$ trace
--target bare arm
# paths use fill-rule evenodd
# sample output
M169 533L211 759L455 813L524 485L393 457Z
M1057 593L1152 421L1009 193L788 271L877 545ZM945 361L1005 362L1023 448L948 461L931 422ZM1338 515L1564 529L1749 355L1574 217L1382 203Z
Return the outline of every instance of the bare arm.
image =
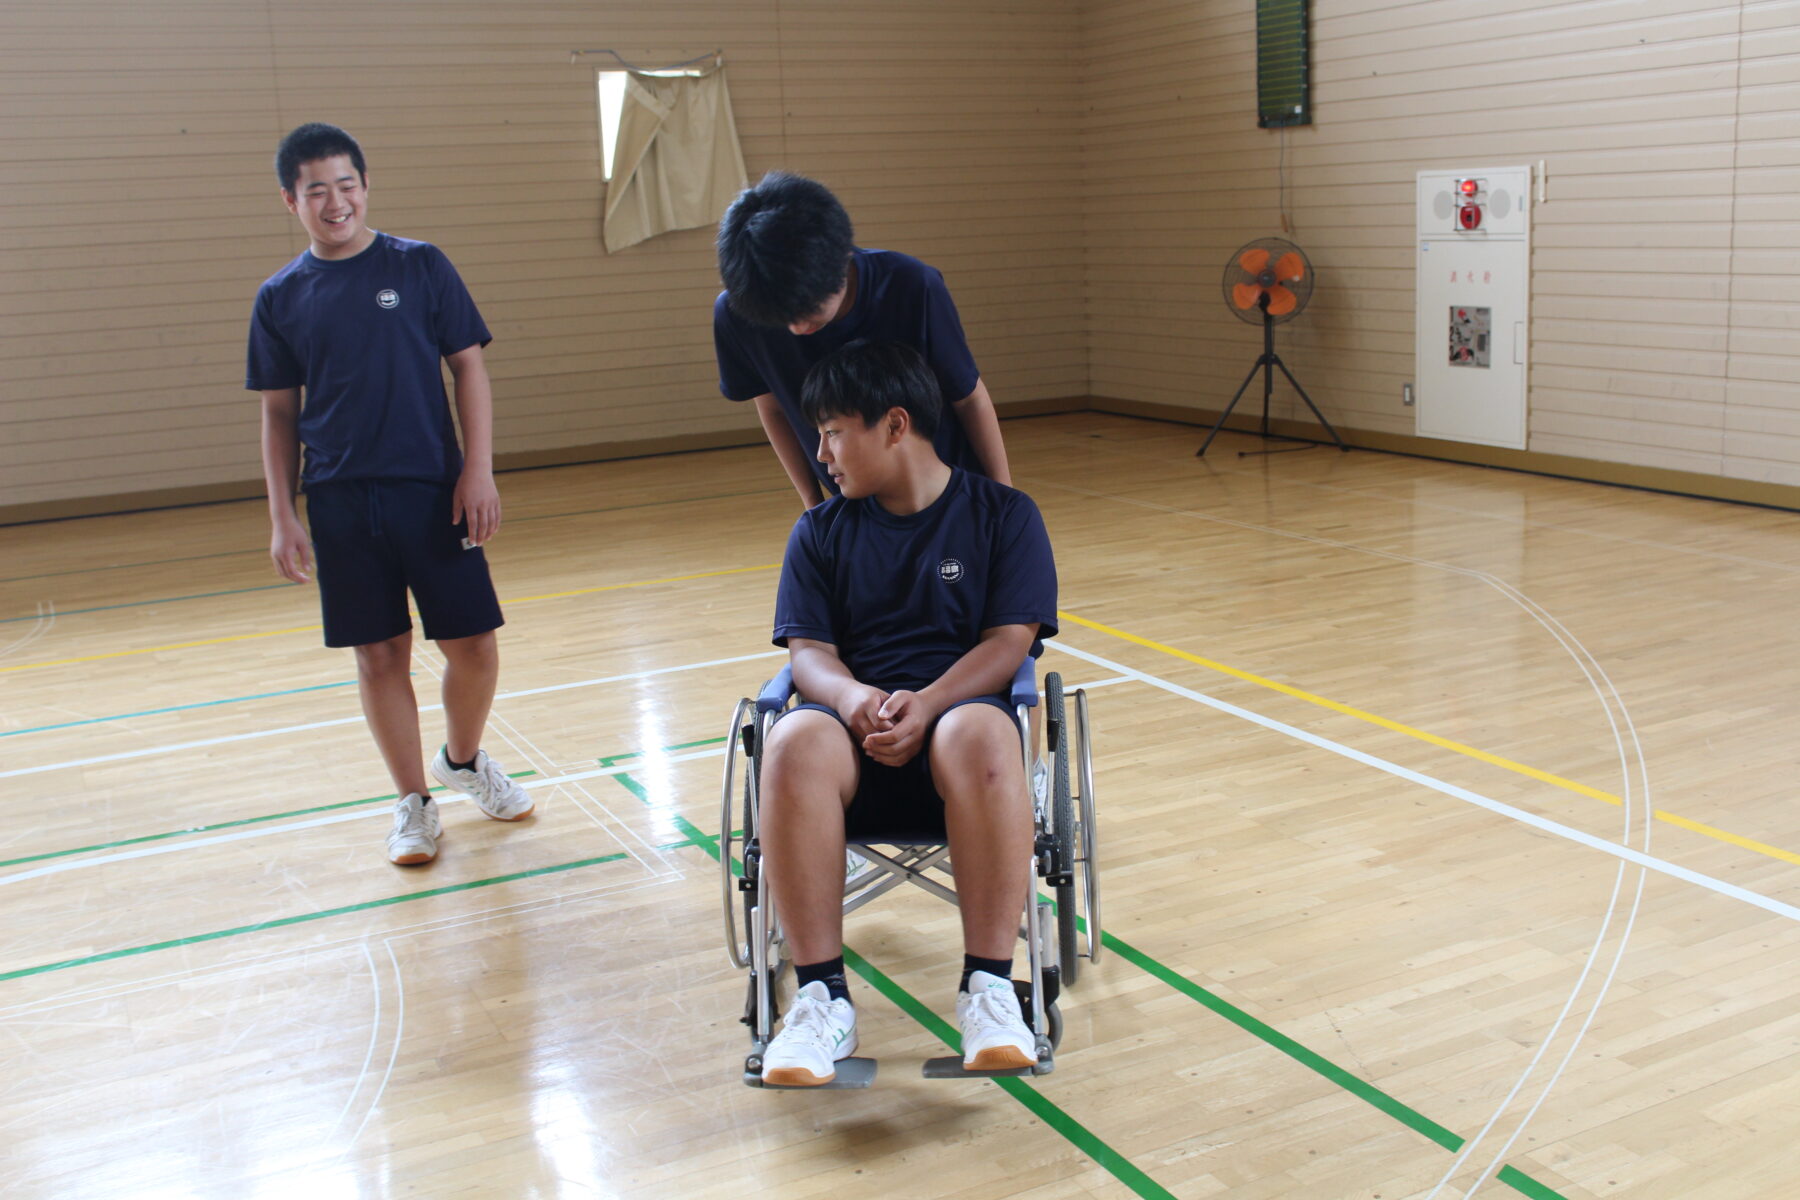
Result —
M995 410L984 382L978 378L973 391L953 406L971 446L984 470L991 479L1006 486L1012 486L1009 465Z
M295 583L306 583L313 566L308 536L297 515L295 504L299 478L300 446L297 424L301 405L301 390L297 388L262 391L262 418L261 451L272 530L270 556L279 575Z
M1007 686L1029 651L1039 626L1033 623L996 626L983 630L980 641L931 684L918 692L898 691L890 695L878 711L879 730L864 739L863 748L876 762L899 766L917 754L932 723L954 703L999 692Z
M795 434L775 396L771 393L763 393L752 400L767 437L781 464L800 496L804 510L820 504L820 493L817 479L810 465L810 456Z
M789 638L790 659L796 688L806 699L829 706L842 717L859 740L866 737L878 727L877 713L889 695L877 688L857 682L839 656L837 647L830 643L800 638Z
M480 344L473 345L447 357L452 377L455 403L462 433L464 466L454 491L452 523L467 519L469 539L479 546L496 534L501 522L501 508L492 468L493 426L492 389Z

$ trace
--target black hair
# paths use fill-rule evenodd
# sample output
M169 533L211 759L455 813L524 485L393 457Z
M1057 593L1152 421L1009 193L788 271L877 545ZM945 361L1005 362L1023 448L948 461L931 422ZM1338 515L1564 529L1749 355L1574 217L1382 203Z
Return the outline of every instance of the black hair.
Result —
M301 167L306 163L328 158L341 154L348 155L359 176L366 184L366 163L360 146L348 132L336 126L319 122L310 122L297 127L285 136L279 146L275 158L275 169L281 188L291 195L295 190Z
M844 287L853 246L853 227L845 209L828 188L812 179L774 170L738 195L721 219L716 242L720 274L732 310L752 324L782 328L817 311L825 301Z
M938 380L916 349L898 342L856 339L833 351L809 369L801 390L801 408L807 420L815 426L834 416L858 416L866 428L873 426L894 407L902 408L909 414L914 429L929 441L934 437L941 417L943 403Z

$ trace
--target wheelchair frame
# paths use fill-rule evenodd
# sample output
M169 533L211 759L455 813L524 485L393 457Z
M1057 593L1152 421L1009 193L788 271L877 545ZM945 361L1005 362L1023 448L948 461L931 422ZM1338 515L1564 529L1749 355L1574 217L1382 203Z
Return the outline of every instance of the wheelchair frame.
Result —
M1073 722L1068 719L1060 674L1045 676L1045 729L1050 775L1048 802L1034 804L1034 892L1026 905L1020 935L1027 942L1030 979L1013 982L1035 1036L1037 1063L1029 1069L992 1072L964 1071L960 1055L931 1059L924 1065L926 1078L944 1078L1051 1073L1063 1026L1057 1001L1061 988L1076 982L1079 957L1097 964L1102 948L1096 845L1095 800L1086 693L1076 689ZM775 990L790 963L757 840L761 754L771 725L795 698L791 668L785 665L755 699L740 698L730 721L721 799L720 856L726 949L734 966L749 971L743 1023L749 1027L751 1046L742 1078L748 1086L765 1087L761 1063L779 1017ZM846 839L863 864L846 872L844 913L849 914L906 882L956 905L956 892L930 874L954 878L948 842L917 842L876 837ZM1010 693L1029 787L1034 758L1028 710L1038 704L1034 659L1026 658L1015 675ZM873 1083L876 1062L863 1057L840 1060L835 1079L823 1088L861 1088ZM742 783L742 872L734 872L735 797ZM1036 897L1039 885L1053 890L1055 905ZM740 940L737 907L742 906L745 940Z

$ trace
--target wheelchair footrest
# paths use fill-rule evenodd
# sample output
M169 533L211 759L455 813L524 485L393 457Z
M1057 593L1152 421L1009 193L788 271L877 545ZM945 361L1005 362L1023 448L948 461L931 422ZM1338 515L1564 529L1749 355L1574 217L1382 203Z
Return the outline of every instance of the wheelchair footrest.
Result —
M834 1079L824 1084L799 1086L766 1083L761 1076L760 1064L753 1069L747 1061L743 1081L748 1086L770 1090L819 1091L869 1088L876 1078L878 1063L874 1058L852 1057L836 1061Z
M961 1055L952 1055L928 1059L923 1063L922 1074L925 1079L965 1079L1011 1077L1025 1077L1051 1073L1054 1069L1054 1062L1046 1046L1040 1048L1040 1060L1035 1066L994 1070L977 1070L965 1069Z

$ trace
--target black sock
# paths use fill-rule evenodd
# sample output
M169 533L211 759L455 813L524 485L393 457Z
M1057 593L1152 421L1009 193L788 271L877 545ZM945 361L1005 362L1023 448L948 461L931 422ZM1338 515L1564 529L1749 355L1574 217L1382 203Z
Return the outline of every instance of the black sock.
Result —
M466 762L456 762L448 755L447 746L444 752L447 764L452 770L470 771L474 769L476 759L479 755L479 750Z
M821 982L825 984L832 1000L849 1000L843 957L841 955L828 961L806 965L795 964L797 988L803 988L813 982Z
M1011 979L1012 959L988 959L965 954L959 990L965 993L968 989L970 976L975 970L983 971L1002 979Z

